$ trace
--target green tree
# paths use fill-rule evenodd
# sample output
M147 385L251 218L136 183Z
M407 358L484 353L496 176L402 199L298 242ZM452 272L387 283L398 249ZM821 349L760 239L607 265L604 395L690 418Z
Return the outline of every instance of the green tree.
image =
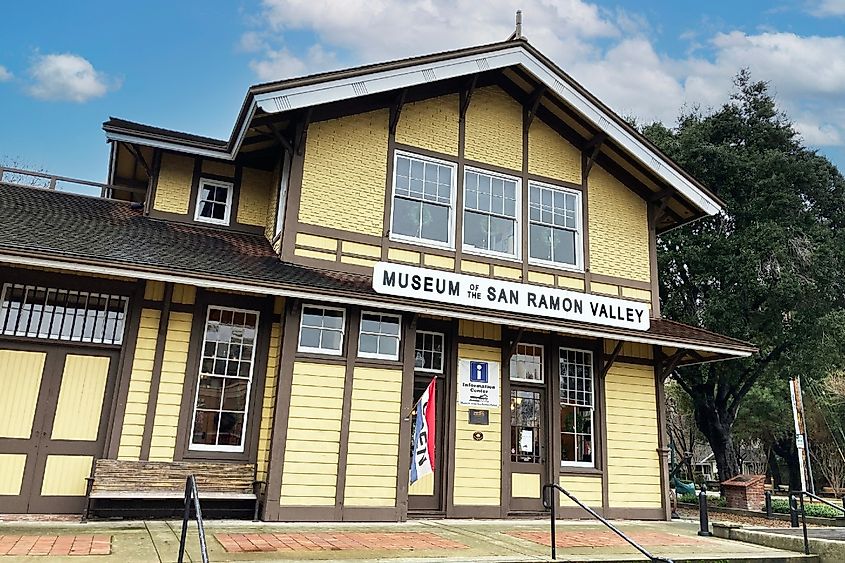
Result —
M697 178L712 188L726 203L726 211L661 235L658 250L663 315L755 343L761 351L753 358L683 367L672 376L693 401L696 424L713 450L722 480L735 476L741 470L732 431L743 401L760 378L780 382L793 375L820 376L842 366L845 348L845 319L843 281L845 246L845 179L827 159L804 146L787 118L779 112L765 82L753 82L746 70L736 76L736 90L727 104L707 115L695 110L683 116L674 130L655 123L642 129L648 137ZM777 398L789 406L787 395Z

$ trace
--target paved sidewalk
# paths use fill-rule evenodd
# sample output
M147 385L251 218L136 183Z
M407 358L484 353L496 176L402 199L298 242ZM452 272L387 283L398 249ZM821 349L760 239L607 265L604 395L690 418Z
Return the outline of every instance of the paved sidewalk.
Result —
M529 562L548 561L550 556L548 522L544 520L417 520L404 523L322 523L308 524L258 523L239 521L210 521L206 523L206 536L211 561L271 561L372 562L411 563L440 561L463 562ZM161 521L67 523L0 520L0 562L27 561L47 556L53 561L101 561L174 562L177 557L181 522ZM655 554L673 558L723 561L739 555L745 561L796 555L770 548L722 539L697 537L694 522L618 522L619 527ZM560 521L557 535L558 559L569 561L642 561L643 557L607 529L593 522ZM188 538L188 560L200 561L196 525L192 521Z

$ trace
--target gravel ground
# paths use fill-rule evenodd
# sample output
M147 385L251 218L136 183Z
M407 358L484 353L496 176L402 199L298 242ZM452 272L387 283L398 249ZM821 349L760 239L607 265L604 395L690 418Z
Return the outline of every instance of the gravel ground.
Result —
M760 526L774 528L786 528L790 527L789 521L784 521L776 519L767 519L763 517L750 517L723 512L719 512L715 509L711 508L709 511L709 518L711 522L716 521L733 523L752 526ZM698 510L682 508L678 508L678 513L681 518L698 521L699 517Z

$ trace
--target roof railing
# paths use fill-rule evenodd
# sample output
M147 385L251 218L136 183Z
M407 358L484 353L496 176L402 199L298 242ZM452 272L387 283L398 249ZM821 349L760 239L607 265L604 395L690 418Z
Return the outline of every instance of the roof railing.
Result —
M112 185L86 180L55 175L40 171L36 171L17 168L0 166L0 184L4 184L58 191L65 191L84 195L109 199L128 199L115 197L114 193L135 194L145 194L146 190L142 188Z

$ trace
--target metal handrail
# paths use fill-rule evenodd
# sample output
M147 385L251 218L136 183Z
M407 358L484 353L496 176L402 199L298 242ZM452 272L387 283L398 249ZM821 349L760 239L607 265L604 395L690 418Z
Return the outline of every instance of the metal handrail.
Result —
M843 517L845 517L845 506L838 506L808 491L800 491L799 493L807 496L817 501L843 513Z
M793 497L797 495L799 498L804 547L804 552L806 555L810 555L810 551L805 506L804 497L806 496L842 512L845 518L845 507L837 506L823 499L808 491L802 490L800 491L794 491L790 493L790 511L792 512L796 508L793 504Z
M184 500L184 509L178 557L178 563L183 563L184 556L186 545L188 522L190 518L190 509L193 504L198 530L199 540L202 563L208 563L209 561L204 529L203 518L198 493L195 476L189 475L186 481L186 486Z
M671 559L655 556L608 521L559 485L555 483L550 483L543 486L543 490L542 501L545 508L550 510L551 516L550 524L551 538L551 556L552 560L556 560L556 504L553 493L547 494L555 488L562 493L584 510L611 530L642 554L648 558L651 562L666 563L674 563Z
M109 199L109 193L116 191L139 194L145 194L146 190L142 188L131 187L127 186L119 186L86 180L49 174L44 172L30 170L11 167L0 166L0 183L4 183L24 187L33 187L56 191L58 182L62 182L84 186L97 188L101 189L99 197ZM5 174L13 174L35 178L39 178L48 181L48 185L30 184L12 180L3 180Z

